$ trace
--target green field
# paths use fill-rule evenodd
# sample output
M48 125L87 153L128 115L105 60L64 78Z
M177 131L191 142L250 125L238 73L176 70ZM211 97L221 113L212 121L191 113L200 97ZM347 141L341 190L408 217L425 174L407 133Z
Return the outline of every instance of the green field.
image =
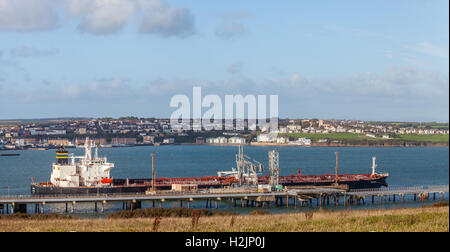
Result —
M407 134L403 135L398 135L397 134L396 139L399 139L407 141L416 141L435 142L439 142L448 143L449 141L449 135L420 135L410 134Z
M307 133L289 133L285 134L280 134L280 136L287 136L295 139L303 137L308 138L314 141L315 140L323 139L336 140L357 140L361 139L372 140L376 140L373 138L367 137L363 134L342 133L333 133L327 134L319 133L315 134Z
M449 135L426 135L408 134L396 135L388 139L384 139L380 137L374 138L368 137L363 134L341 133L332 133L326 134L320 133L316 134L304 133L288 133L286 134L280 134L280 136L287 136L291 138L291 139L295 139L303 137L311 139L313 142L317 142L320 139L328 139L330 142L336 140L343 143L352 143L356 144L365 142L384 143L382 142L398 143L402 142L411 143L439 143L448 145L449 141Z

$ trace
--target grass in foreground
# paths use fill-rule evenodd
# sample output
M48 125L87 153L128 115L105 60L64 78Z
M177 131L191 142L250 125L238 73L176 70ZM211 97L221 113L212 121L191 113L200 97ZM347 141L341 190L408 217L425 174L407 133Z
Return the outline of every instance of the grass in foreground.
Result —
M97 231L102 232L116 232L121 231L130 232L151 232L155 230L165 232L171 231L180 232L283 232L291 231L296 232L367 232L371 231L384 232L423 232L432 231L449 232L449 210L448 206L408 209L345 211L335 212L319 211L312 214L299 213L291 214L262 214L230 216L212 216L208 217L195 214L191 217L132 218L86 219L38 219L6 218L0 219L0 231L21 231L68 232L72 231L85 232Z

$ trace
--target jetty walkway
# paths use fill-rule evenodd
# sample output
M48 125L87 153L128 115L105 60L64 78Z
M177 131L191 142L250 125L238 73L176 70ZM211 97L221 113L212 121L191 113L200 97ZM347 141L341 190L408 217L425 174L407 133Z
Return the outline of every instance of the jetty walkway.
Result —
M74 213L78 203L92 203L94 212L104 212L105 204L111 202L121 202L124 209L134 210L142 207L142 202L150 202L153 207L163 207L164 202L178 201L181 207L191 207L192 202L204 202L206 208L218 208L221 202L226 201L236 207L262 207L271 206L302 207L315 205L320 207L358 204L377 203L381 204L385 201L398 201L404 202L410 199L415 201L436 200L445 200L445 196L449 191L449 185L435 186L395 187L376 189L352 190L348 191L339 188L325 187L313 187L282 190L264 193L249 191L238 191L222 190L191 192L157 192L153 194L122 194L72 195L51 195L31 196L27 195L5 196L0 196L0 214L26 213L29 205L34 206L34 213L44 213L44 205L55 204L66 204L65 213Z

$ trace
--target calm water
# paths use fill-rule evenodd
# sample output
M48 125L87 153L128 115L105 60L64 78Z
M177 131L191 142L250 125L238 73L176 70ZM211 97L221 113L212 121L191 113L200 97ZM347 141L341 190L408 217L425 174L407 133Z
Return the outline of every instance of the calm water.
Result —
M301 174L334 174L335 162L334 152L338 151L340 155L339 173L371 173L371 156L377 156L378 172L387 172L391 175L387 180L390 186L441 185L449 183L449 148L366 148L296 147L245 147L244 151L251 157L263 163L267 167L267 151L274 149L278 150L280 154L280 161L281 175L297 174L297 169L301 169ZM115 178L136 178L151 177L151 152L156 153L156 166L157 176L171 177L216 175L216 171L229 170L235 166L235 154L239 148L231 146L148 146L144 147L99 149L99 156L107 156L108 160L115 163L115 167L110 174ZM11 195L24 194L29 194L29 186L32 177L39 181L48 181L50 177L51 165L55 159L55 149L46 151L18 151L20 157L0 157L0 195L7 195L9 186ZM80 156L84 153L84 149L71 149L68 151Z

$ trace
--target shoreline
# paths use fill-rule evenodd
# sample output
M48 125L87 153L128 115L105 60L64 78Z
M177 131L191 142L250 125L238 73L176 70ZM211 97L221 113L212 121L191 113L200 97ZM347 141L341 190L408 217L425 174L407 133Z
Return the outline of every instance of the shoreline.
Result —
M424 145L407 144L403 145L391 145L381 144L371 145L333 144L325 144L313 143L309 146L292 144L265 143L251 143L249 144L243 144L243 146L266 147L296 147L303 148L326 147L346 147L350 148L354 147L359 148L388 148L392 147L403 148L427 148L425 147L449 148L449 145L441 144L432 144L432 143ZM102 147L106 149L113 148L115 149L118 148L144 147L142 146L223 146L232 146L236 147L240 144L213 144L183 143L174 143L176 144L171 144L151 145L147 144L143 145L137 145L117 147ZM56 148L36 148L32 149L0 149L0 152L4 152L29 151L34 151L55 150ZM0 155L1 156L5 155Z
M437 147L448 148L450 145L440 144L432 144L432 143L425 145L416 145L412 144L402 145L388 145L384 144L370 145L362 145L340 144L326 144L312 143L310 146L291 144L265 143L247 143L242 146L254 146L258 147L258 146L262 147L266 146L271 147L269 146L278 147L381 147L379 148L386 147L403 147L407 148L422 147ZM188 143L182 143L178 144L173 145L200 146L239 146L239 144L206 144Z

